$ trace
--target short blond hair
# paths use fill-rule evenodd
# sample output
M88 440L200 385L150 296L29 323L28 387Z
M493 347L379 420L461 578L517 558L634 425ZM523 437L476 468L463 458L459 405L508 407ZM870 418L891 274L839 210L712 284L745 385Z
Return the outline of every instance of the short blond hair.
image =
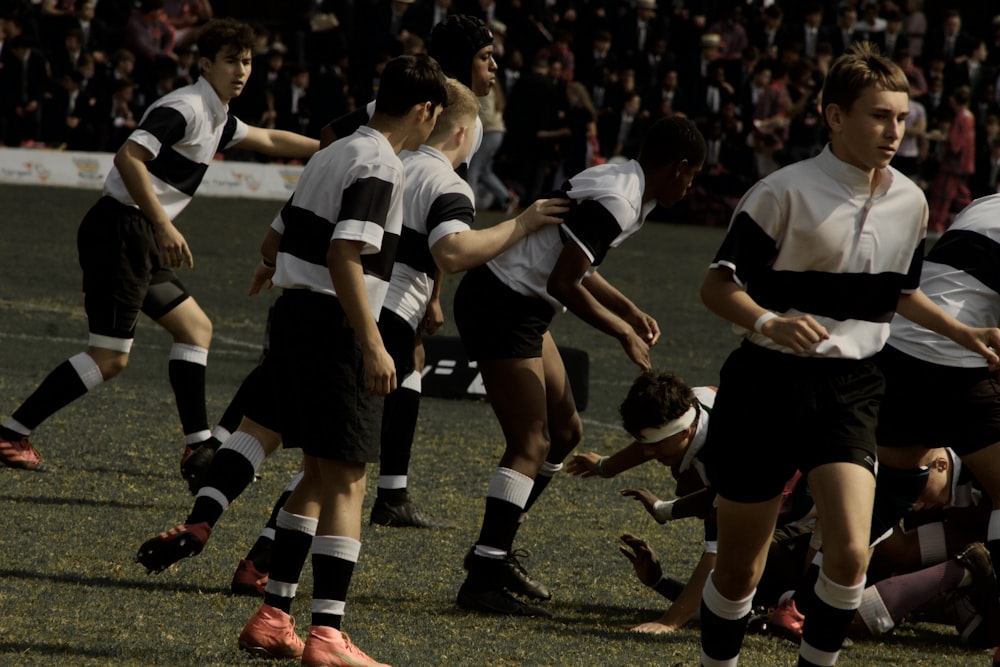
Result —
M821 95L824 119L828 105L835 104L848 113L853 104L861 95L863 90L872 86L882 91L909 93L909 82L904 72L898 65L881 54L877 46L867 41L852 43L846 52L834 61L825 79Z
M444 142L453 135L462 126L471 127L479 113L480 107L478 99L470 89L456 79L450 77L447 81L448 101L437 120L434 129L428 137L427 144L436 144Z

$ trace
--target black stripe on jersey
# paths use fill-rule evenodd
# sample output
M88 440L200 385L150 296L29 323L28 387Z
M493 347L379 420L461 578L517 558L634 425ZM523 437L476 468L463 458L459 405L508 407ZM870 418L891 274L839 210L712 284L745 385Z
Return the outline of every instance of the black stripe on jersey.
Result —
M390 280L393 265L396 259L398 249L400 245L400 236L388 232L383 235L380 252L374 254L362 255L361 259L364 273L386 281Z
M414 229L404 226L400 238L399 246L395 261L409 266L432 277L436 271L436 265L428 245L428 237Z
M907 276L899 273L887 272L876 274L854 273L832 273L816 271L778 271L769 269L759 272L747 285L748 294L762 307L778 312L784 312L793 308L805 313L827 317L840 321L852 319L864 321L886 323L892 319Z
M220 141L215 152L221 152L225 150L234 137L237 125L237 119L231 113L227 115L227 120L221 136Z
M622 232L622 228L611 212L595 200L578 200L571 204L569 211L564 215L564 223L577 239L588 251L594 258L591 266L596 267L600 265L615 238Z
M437 197L433 202L427 215L426 226L428 233L432 232L438 225L444 222L455 220L466 223L471 226L474 218L474 208L472 203L466 195L458 193L446 193Z
M193 196L208 169L208 165L194 161L182 155L167 144L163 144L159 153L154 159L146 163L147 168L150 173L177 190L189 196Z
M343 192L338 220L355 220L374 223L384 228L388 215L393 189L393 183L374 177L369 177L356 180Z
M764 270L773 262L778 250L776 244L746 211L741 211L734 220L716 255L713 263L727 262L735 266L737 278L744 284L752 281L754 276Z
M329 221L306 209L292 205L290 201L282 208L281 217L285 226L285 230L280 242L279 251L290 254L303 261L316 265L327 266L327 254L333 234L333 227Z
M948 230L937 242L926 257L927 261L943 264L964 272L975 278L996 292L1000 294L1000 244L977 232L966 230Z
M183 114L174 108L163 106L152 108L140 124L139 128L151 134L158 139L162 146L171 146L183 138L186 128L186 122Z

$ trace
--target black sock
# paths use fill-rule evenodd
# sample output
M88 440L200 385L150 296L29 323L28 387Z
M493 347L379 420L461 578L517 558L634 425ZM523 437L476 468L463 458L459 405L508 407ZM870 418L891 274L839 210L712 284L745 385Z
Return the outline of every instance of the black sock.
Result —
M261 367L257 366L246 376L224 412L217 425L231 434L236 432L239 427L245 412L248 395L252 395L258 389L257 385L262 381L263 377Z
M187 519L188 524L207 522L213 527L232 502L252 483L255 472L254 464L241 453L228 447L222 447L215 455L207 473L205 481L195 500L192 510ZM225 505L220 504L219 494L225 498ZM234 437L245 435L238 432Z
M201 434L210 434L208 423L205 394L206 365L200 357L207 356L207 350L194 346L175 343L171 350L171 358L168 365L168 372L184 434L188 437L190 445L199 444L209 436L198 437ZM196 436L197 440L192 441Z
M67 360L56 367L14 413L11 417L32 431L47 418L73 401L87 393L88 388L71 362ZM24 437L23 434L16 434L17 441Z
M297 515L281 510L279 515L274 546L272 552L272 564L269 576L268 590L265 590L264 603L290 614L294 591L272 592L279 588L278 584L284 584L296 588L305 562L309 554L318 521L317 519Z
M314 578L312 625L320 625L339 629L343 616L342 608L338 614L330 607L337 607L345 602L360 548L360 542L351 538L327 535L314 537L312 547L312 559ZM326 610L316 611L317 606Z

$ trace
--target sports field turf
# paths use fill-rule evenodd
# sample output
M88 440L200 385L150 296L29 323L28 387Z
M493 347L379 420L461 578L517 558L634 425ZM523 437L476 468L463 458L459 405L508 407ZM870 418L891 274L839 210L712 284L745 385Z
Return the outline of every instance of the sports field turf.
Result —
M298 467L295 451L281 451L262 465L262 476L225 514L204 552L152 577L132 560L139 543L184 519L192 500L177 471L182 439L167 378L168 335L143 320L128 370L120 377L58 413L39 428L32 440L59 472L47 475L0 469L0 665L229 665L265 662L238 651L235 639L258 601L228 595L232 570L259 532L275 498ZM617 536L628 531L651 540L669 574L684 578L700 555L700 528L694 521L658 526L637 503L616 493L627 486L646 486L668 498L674 489L667 470L651 463L614 480L578 479L563 474L553 482L520 531L515 545L530 551L527 569L553 588L552 619L510 619L466 614L453 601L463 577L461 558L478 533L487 480L502 448L501 433L486 402L424 399L411 472L411 491L420 505L459 524L450 531L374 528L366 525L373 491L366 502L362 553L350 591L344 628L371 656L394 665L588 665L697 665L698 633L694 625L668 637L630 634L623 626L657 618L667 602L637 582L627 561L617 552ZM75 245L76 224L97 196L94 192L0 186L0 419L5 418L59 362L81 350L86 337ZM197 198L178 221L193 250L196 266L180 276L214 322L215 333L208 374L209 415L215 419L258 356L269 295L250 299L244 295L260 241L278 203ZM736 342L727 325L703 309L696 294L705 268L723 233L719 228L653 224L610 255L601 272L659 321L664 336L653 352L654 365L677 372L691 384L715 384L720 364ZM581 449L609 453L628 443L617 426L617 407L637 371L615 341L564 314L552 326L558 344L585 349L590 354L590 399ZM988 656L963 648L950 626L905 626L884 641L863 640L842 654L840 664L868 667L891 665L988 665ZM796 648L783 640L748 636L741 665L794 665ZM307 563L294 609L303 632L309 621L310 567ZM747 425L747 447L766 439L766 424ZM445 286L446 316L457 279ZM456 334L450 321L441 333Z

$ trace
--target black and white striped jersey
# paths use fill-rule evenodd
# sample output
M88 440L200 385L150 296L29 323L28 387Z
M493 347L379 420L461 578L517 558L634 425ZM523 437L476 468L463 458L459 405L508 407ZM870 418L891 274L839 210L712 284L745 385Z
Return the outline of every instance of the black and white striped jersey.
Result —
M405 152L402 157L405 178L403 202L404 206L402 234L384 307L408 322L415 330L423 317L433 289L436 266L430 249L445 236L469 230L475 214L473 194L471 188L453 168L448 158L436 149L425 145L413 152Z
M924 259L920 288L937 306L963 323L973 327L996 327L1000 321L1000 195L995 194L978 199L961 212ZM902 317L897 317L892 321L889 345L909 355L932 363L955 367L985 367L988 362L982 355L967 349L947 338L920 326Z
M874 195L866 172L835 157L828 145L819 156L782 168L753 185L737 206L728 233L710 267L732 269L735 279L759 305L783 316L811 315L829 331L830 338L817 344L807 355L864 360L884 347L900 294L918 289L928 214L926 199L919 187L892 167L884 169ZM792 351L761 334L736 326L734 330L760 346L787 353Z
M592 262L588 274L597 270L609 249L616 247L640 229L646 217L655 208L656 202L642 203L645 176L638 162L634 160L622 164L605 164L589 168L569 179L564 195L571 200L570 210L564 215L564 222L559 225L548 225L529 235L489 262L488 266L501 281L516 292L544 299L560 312L566 308L547 292L547 282L566 241L579 246Z
M271 226L282 235L272 283L281 288L301 288L336 296L327 263L327 254L331 241L337 239L363 242L362 261L369 304L374 317L378 318L385 297L402 228L402 201L403 167L393 148L382 133L364 125L354 133L331 144L314 155L303 171L296 189Z
M230 113L213 88L203 77L194 83L169 93L155 101L144 114L139 125L130 135L128 140L140 145L155 156L146 165L155 195L171 221L186 207L200 184L215 154L242 141L247 136L248 126ZM113 167L105 180L104 193L127 205L136 206L117 169Z

